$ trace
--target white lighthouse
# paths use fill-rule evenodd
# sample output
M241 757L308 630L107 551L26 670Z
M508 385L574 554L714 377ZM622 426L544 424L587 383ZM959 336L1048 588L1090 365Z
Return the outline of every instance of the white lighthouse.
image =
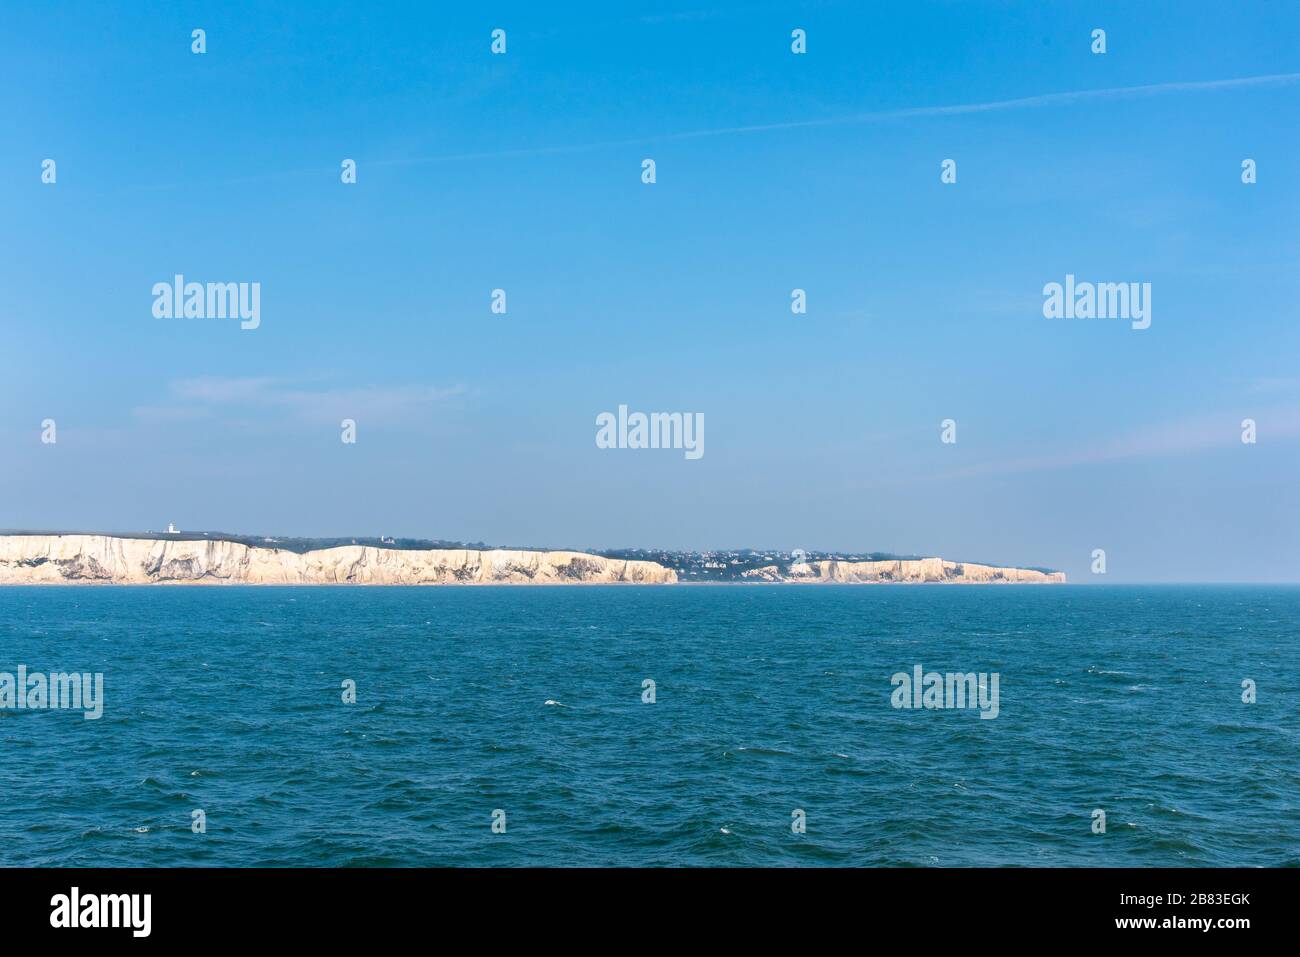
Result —
M169 522L166 530L167 534L174 534L172 535L180 534L180 531L175 527L174 523Z

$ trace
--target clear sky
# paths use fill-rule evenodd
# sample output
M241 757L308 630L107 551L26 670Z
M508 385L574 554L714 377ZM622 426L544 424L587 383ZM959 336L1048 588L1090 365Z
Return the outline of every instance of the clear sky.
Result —
M648 4L270 4L106 3L9 5L0 34L0 449L0 528L202 529L307 535L400 535L548 546L884 550L1057 568L1088 582L1092 549L1106 549L1109 581L1300 581L1300 10L1292 3L699 3ZM597 449L595 417L618 408L703 413L706 452ZM1081 280L1152 283L1150 329L1119 320L1043 318L1043 284ZM261 283L261 324L153 317L153 283L187 280ZM489 311L492 289L507 291L507 315ZM790 312L793 288L807 290L807 314ZM792 29L807 30L807 54L791 53ZM340 442L342 418L357 421L357 443ZM1242 443L1242 419L1257 420L1258 443ZM339 182L344 158L357 161L357 183ZM206 29L207 53L191 53L192 29ZM940 442L940 422L957 421L957 443ZM957 161L957 183L940 183L941 162ZM1241 183L1244 158L1256 160L1258 183ZM494 28L506 30L507 53L491 54ZM1093 28L1106 29L1106 53L1091 53ZM56 420L57 443L42 444L42 420ZM657 183L641 183L644 158L655 159ZM40 182L45 158L57 161L57 182Z

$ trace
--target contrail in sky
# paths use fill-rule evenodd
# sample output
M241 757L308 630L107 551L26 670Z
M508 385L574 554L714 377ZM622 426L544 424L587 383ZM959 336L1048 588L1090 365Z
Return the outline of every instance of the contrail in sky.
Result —
M1300 82L1300 73L1284 73L1218 80L1177 82L1053 93L987 102L892 109L812 119L717 128L612 140L509 150L475 152L389 160L372 160L366 165L403 165L518 156L532 156L634 145L650 142L667 142L730 135L856 124L895 119L952 116L1080 103L1089 101L1144 97L1173 93L1228 90L1259 87L1292 85Z
M572 153L660 142L672 142L721 136L847 125L901 119L954 116L1168 94L1284 86L1300 83L1300 73L1283 73L1217 80L1176 82L1052 93L988 102L900 108L811 119L717 128L550 146L444 154L432 156L387 159L359 160L362 165L385 167ZM229 184L320 173L320 168L287 169L222 181ZM168 183L129 187L134 190L170 189L192 184Z

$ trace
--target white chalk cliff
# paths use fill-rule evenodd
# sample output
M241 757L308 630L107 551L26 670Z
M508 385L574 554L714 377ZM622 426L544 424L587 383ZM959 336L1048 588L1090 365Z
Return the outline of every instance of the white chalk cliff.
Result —
M91 583L134 584L160 583L235 584L355 584L400 585L475 583L675 583L676 572L654 562L616 560L579 552L503 550L404 550L345 545L300 553L282 549L255 547L224 540L149 540L100 535L0 535L0 584Z
M1024 583L1062 583L1066 580L1063 572L1045 572L1032 569L951 562L936 557L912 560L850 561L829 560L812 561L792 566L786 575L776 566L767 566L743 573L748 579L761 581L866 583L885 582Z
M223 539L182 540L128 538L108 535L50 534L42 535L0 535L0 585L71 583L139 584L364 584L387 585L525 583L546 584L587 583L673 583L680 580L676 571L654 561L615 559L572 551L437 549L401 549L351 545L299 552L271 547L255 547ZM787 566L770 565L742 572L739 580L757 582L830 583L942 582L965 583L1064 583L1064 573L928 559L911 560L858 561L821 560Z

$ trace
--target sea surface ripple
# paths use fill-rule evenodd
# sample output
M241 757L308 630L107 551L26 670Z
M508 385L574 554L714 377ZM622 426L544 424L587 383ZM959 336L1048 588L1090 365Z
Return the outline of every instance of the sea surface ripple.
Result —
M1239 586L937 586L429 587L0 587L0 670L104 672L104 716L89 722L73 711L0 710L0 865L509 865L1191 865L1300 865L1300 588ZM907 710L891 707L891 674L924 670L1000 673L998 718L970 710ZM357 703L342 703L343 680L356 681ZM1258 684L1256 703L1241 701L1244 678ZM1106 834L1092 833L1093 810L1106 811ZM191 832L193 810L205 811L207 833ZM806 812L806 834L791 831L793 810ZM644 679L655 681L656 703L642 703ZM506 812L506 833L492 833L494 810Z

